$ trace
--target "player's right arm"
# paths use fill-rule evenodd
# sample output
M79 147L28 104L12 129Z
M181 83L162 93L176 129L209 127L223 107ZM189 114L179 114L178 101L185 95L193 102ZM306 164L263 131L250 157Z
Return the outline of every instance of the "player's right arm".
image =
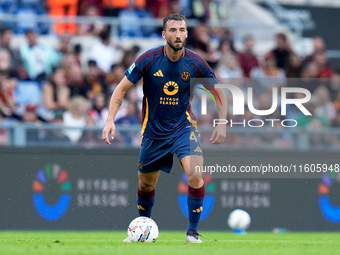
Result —
M109 105L109 111L107 120L102 132L102 138L106 143L110 145L110 141L108 137L111 132L111 139L114 139L115 131L115 127L114 120L119 109L126 94L129 90L134 84L128 80L126 76L125 76L118 85L114 91L111 97Z

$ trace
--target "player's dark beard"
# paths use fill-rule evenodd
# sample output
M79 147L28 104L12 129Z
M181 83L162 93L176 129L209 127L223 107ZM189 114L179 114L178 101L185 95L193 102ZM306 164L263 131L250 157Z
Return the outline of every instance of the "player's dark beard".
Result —
M184 46L184 42L180 41L174 41L176 42L174 43L179 42L183 43L179 46L175 46L171 41L172 40L167 40L168 45L175 51L179 51L182 50L183 46Z

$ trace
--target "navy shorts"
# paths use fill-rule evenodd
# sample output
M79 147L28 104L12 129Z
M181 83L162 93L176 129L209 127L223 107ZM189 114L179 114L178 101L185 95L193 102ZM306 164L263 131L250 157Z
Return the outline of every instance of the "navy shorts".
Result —
M201 143L200 140L200 135L196 127L192 126L186 129L181 135L172 138L159 140L143 137L139 157L139 162L138 166L140 172L144 173L148 173L159 170L169 173L171 170L173 163L173 154L175 153L179 160L186 156L195 155L203 156Z

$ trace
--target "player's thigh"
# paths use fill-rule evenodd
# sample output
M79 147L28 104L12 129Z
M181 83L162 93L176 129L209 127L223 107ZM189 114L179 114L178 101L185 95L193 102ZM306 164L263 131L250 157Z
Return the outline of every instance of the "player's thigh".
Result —
M144 137L142 141L139 157L138 170L143 173L151 173L158 170L161 170L167 173L169 173L171 170L173 162L173 154L171 150L172 145L171 140L167 139L157 140Z
M187 176L189 186L195 188L199 188L203 186L203 181L202 174L201 170L203 165L203 156L197 155L189 155L191 156L186 156L181 159L181 164Z
M142 191L147 192L152 191L156 187L158 180L160 172L160 170L156 170L158 171L155 171L147 173L138 172L139 184L139 189Z

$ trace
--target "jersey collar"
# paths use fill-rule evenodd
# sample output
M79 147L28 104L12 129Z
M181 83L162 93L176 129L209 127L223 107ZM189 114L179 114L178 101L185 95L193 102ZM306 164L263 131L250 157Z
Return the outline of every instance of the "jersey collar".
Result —
M182 57L177 60L177 61L184 57L185 56L185 52L186 50L184 46L183 48L183 52ZM163 46L163 50L164 56L167 56L166 51L166 46ZM171 61L169 58L168 59Z

